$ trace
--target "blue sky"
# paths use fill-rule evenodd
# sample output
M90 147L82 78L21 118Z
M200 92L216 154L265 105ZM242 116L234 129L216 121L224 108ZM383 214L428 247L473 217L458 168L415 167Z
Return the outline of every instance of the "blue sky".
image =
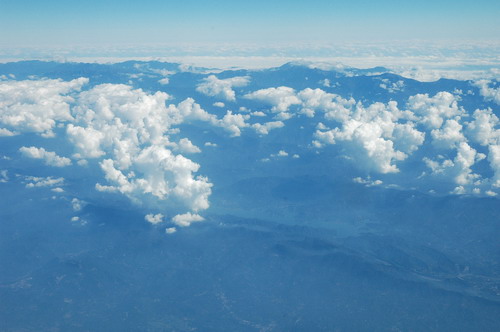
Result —
M372 1L362 0L340 1L333 0L299 1L230 1L226 0L212 1L189 0L177 1L144 0L140 1L120 0L97 1L27 0L0 0L0 43L3 47L99 44L128 44L137 45L157 43L255 43L259 44L316 42L321 43L359 41L388 41L408 39L433 40L497 40L500 33L500 5L498 1L489 0L469 1L398 1L392 0Z

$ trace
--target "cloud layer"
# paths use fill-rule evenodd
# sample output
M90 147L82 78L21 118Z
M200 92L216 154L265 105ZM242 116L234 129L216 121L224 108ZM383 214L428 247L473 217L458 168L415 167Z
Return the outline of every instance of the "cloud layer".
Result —
M8 137L28 133L44 137L34 146L30 143L19 144L18 151L25 158L36 159L51 167L76 167L97 166L102 172L93 179L97 191L124 195L147 210L145 220L153 224L166 222L182 227L203 220L202 212L209 208L213 184L202 173L202 166L193 160L203 160L205 153L222 149L225 145L217 140L217 144L189 136L187 128L198 127L217 133L217 139L231 139L248 135L260 140L272 131L294 136L288 129L300 127L302 137L309 137L308 146L275 146L256 160L280 163L308 160L307 153L318 153L335 145L342 158L350 160L359 174L353 175L354 183L370 186L385 186L389 177L398 184L397 176L414 187L433 188L436 183L448 193L496 196L500 187L500 121L493 106L498 103L497 82L484 80L468 83L488 106L471 111L464 107L462 90L409 94L394 101L388 98L383 102L373 102L333 93L339 85L333 80L318 80L320 88L305 88L300 90L285 86L266 87L253 91L248 89L252 76L238 76L222 79L210 74L195 82L192 90L213 98L199 98L209 103L206 110L191 97L173 102L174 97L164 92L149 92L123 84L93 84L85 77L67 81L46 79L18 81L10 80L0 81L0 136ZM55 176L24 178L27 188L48 187L56 193L63 193L64 178ZM408 89L407 81L374 78L377 87L394 97ZM42 147L44 139L60 140L57 149ZM406 162L420 173L407 180ZM6 170L0 179L4 182L10 180ZM235 105L237 90L242 96Z

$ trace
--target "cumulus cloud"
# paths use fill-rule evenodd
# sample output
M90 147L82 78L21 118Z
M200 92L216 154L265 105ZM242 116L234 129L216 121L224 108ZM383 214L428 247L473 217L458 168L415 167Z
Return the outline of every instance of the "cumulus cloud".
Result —
M500 145L498 144L496 145L490 145L489 148L488 160L492 169L494 173L494 175L492 179L492 185L497 188L499 188L500 186Z
M289 87L282 86L275 88L274 87L265 89L258 90L251 93L246 94L244 98L252 100L256 100L261 101L268 104L272 106L271 111L277 113L284 113L288 111L289 107L293 105L297 105L302 104L300 100L296 95L295 90Z
M273 154L270 156L275 157L287 157L288 155L288 153L286 151L282 150L280 150L277 154Z
M298 97L300 98L302 104L301 113L302 113L310 117L314 117L316 110L325 113L325 118L329 120L344 121L349 118L350 110L356 103L354 99L345 99L335 94L328 93L320 89L314 89L306 88L298 93Z
M251 117L247 113L246 115L240 114L233 114L232 111L227 111L226 115L220 120L214 122L216 125L221 127L230 132L232 137L236 137L241 135L241 129L250 126L246 121Z
M489 150L488 159L494 174L498 170L495 145L500 145L500 133L498 117L490 110L477 110L471 118L459 104L461 98L444 90L433 95L418 94L408 98L404 109L400 109L394 100L387 103L376 103L366 106L352 98L346 99L338 95L321 90L307 88L298 92L289 87L278 87L259 90L245 95L245 98L264 102L272 106L271 111L284 121L294 115L289 112L291 105L296 105L297 113L310 117L321 114L328 125L320 122L314 135L313 146L319 148L332 144L342 144L346 157L353 160L362 169L378 173L395 173L400 171L397 165L409 157L423 145L427 136L434 147L443 150L455 150L457 155L452 159L437 160L431 156L424 158L424 163L431 169L433 174L441 176L456 184L457 192L461 192L461 186L465 191L478 194L484 190L485 180L472 171L472 167L486 156L475 149L469 141L487 146ZM382 81L383 87L394 92L404 89L404 82ZM265 134L268 130L261 124L250 125L260 134ZM488 182L500 185L496 176ZM270 161L270 158L263 158L263 162Z
M350 110L356 103L354 99L345 99L335 94L328 93L318 88L316 89L307 88L298 92L289 87L280 86L282 87L264 89L256 91L243 96L248 99L261 101L272 106L271 111L278 114L274 117L279 120L288 120L294 115L288 111L291 105L299 105L299 114L303 114L308 117L314 117L316 112L320 111L325 114L325 119L341 121L346 120L349 116ZM261 112L257 115L265 115L265 113Z
M407 107L419 117L419 121L425 125L430 129L437 129L441 127L444 121L461 115L464 113L463 109L458 107L458 102L459 98L448 92L443 91L438 93L434 96L430 98L428 94L419 94L412 96L408 99Z
M72 124L69 124L66 129L66 133L70 141L74 145L78 152L74 157L81 158L96 158L100 157L105 154L101 149L101 144L104 138L105 138L105 134L97 129L89 127L76 126Z
M454 188L450 193L451 194L458 195L462 195L466 193L467 192L465 188L462 186L458 186Z
M200 148L196 146L187 138L183 138L179 141L178 146L178 150L183 153L199 153L201 152Z
M392 134L395 149L403 152L407 154L410 154L415 151L424 143L425 139L425 133L418 131L412 122L402 124L400 123L395 124Z
M259 161L264 162L268 162L272 159L270 158L276 159L281 158L285 158L289 156L289 153L284 150L280 150L276 153L272 154L270 154L268 158L264 158ZM292 157L293 159L297 159L301 157L295 153Z
M465 142L461 142L457 150L457 154L454 160L455 165L458 171L458 173L455 178L456 183L462 185L471 184L475 179L479 178L479 175L472 172L471 168L480 156L478 156L477 151Z
M157 82L160 83L162 85L168 85L169 83L170 82L168 77L166 77L161 79Z
M462 132L462 125L457 121L453 119L448 119L445 123L440 129L434 129L430 132L433 139L433 144L438 147L442 148L449 149L453 147L457 144L466 140Z
M63 157L58 156L55 152L47 151L43 148L29 147L22 147L18 150L26 157L35 159L39 159L43 160L46 165L58 167L63 167L71 165L71 161L69 158Z
M196 222L200 222L204 220L205 219L201 216L197 214L193 214L189 212L188 213L182 214L177 215L172 218L172 222L176 224L177 226L184 227L190 226L191 223Z
M215 75L211 75L204 79L203 78L203 82L199 84L196 88L197 91L204 94L208 96L217 97L223 98L228 101L236 101L236 94L232 87L243 87L249 84L250 78L245 76L246 77L234 77L226 79L218 79Z
M284 123L281 121L270 121L272 122L267 122L263 124L257 123L252 124L252 128L254 128L258 134L263 135L268 135L271 130L284 127Z
M329 79L322 79L324 80L320 80L319 83L323 85L325 87L331 87L331 83Z
M492 101L499 105L500 105L500 87L496 88L490 87L491 81L487 80L480 80L476 82L475 83L475 87L476 86L480 89L479 92L482 97L487 101Z
M158 214L148 214L145 216L145 220L150 223L153 224L158 224L163 222L164 215L160 213Z
M411 123L398 123L399 120L409 118L408 114L399 110L395 101L387 104L377 103L372 104L366 108L359 103L352 109L345 113L346 117L337 115L336 119L341 122L343 126L328 130L323 130L319 128L325 128L323 124L316 130L314 146L319 146L341 142L347 146L349 155L359 162L360 167L382 173L393 173L399 171L394 162L404 160L424 142L425 135L414 128Z
M165 229L166 234L172 234L176 232L177 231L175 227L170 227Z
M176 106L173 105L169 105L168 110L169 118L172 124L178 124L183 122L198 121L203 121L213 123L217 121L217 119L215 115L210 114L201 108L199 104L195 103L194 99L190 98L187 98ZM163 97L168 98L168 94Z
M476 110L473 114L473 121L468 123L466 131L469 137L475 142L483 146L486 146L490 144L500 144L500 130L499 126L500 122L497 116L493 113L491 109L485 110Z
M207 179L201 176L193 177L193 172L198 171L199 165L186 158L181 155L174 155L171 151L160 146L151 146L146 148L135 158L134 165L135 170L133 176L127 176L121 171L115 167L114 161L110 159L106 159L101 162L101 167L105 174L105 178L112 186L103 186L97 183L96 188L102 191L116 191L124 194L132 198L150 195L157 199L162 200L172 196L184 202L187 206L195 211L208 208L208 198L211 192L211 185ZM135 174L142 174L141 178Z
M465 190L464 186L469 186L481 177L473 172L471 168L477 161L482 159L484 156L480 154L466 142L461 142L457 148L456 156L453 160L449 159L445 159L441 161L435 160L431 160L430 158L424 157L425 164L431 169L433 174L439 175L452 178L457 185ZM463 190L459 188L459 192Z
M85 159L102 158L99 162L107 184L96 183L96 189L100 191L119 192L138 202L143 202L149 199L164 200L171 198L178 200L194 211L209 208L208 198L211 192L211 185L206 178L192 174L198 171L200 166L182 155L173 153L167 146L173 146L185 152L198 152L199 148L195 147L188 139L181 139L179 144L172 144L169 140L168 134L174 125L192 121L207 121L211 123L218 123L216 117L209 114L189 98L178 104L165 106L169 96L161 91L151 95L125 85L103 84L81 93L73 110L74 123L67 126L67 135L76 148L76 157Z
M29 182L26 185L27 188L44 187L51 187L62 186L64 183L65 179L61 177L57 178L51 177L42 177L26 176L24 179Z
M60 80L38 80L16 81L0 81L0 124L4 127L3 134L7 134L17 132L32 132L40 134L45 137L50 137L54 136L53 130L58 122L65 122L73 120L70 111L70 105L74 100L72 94L80 90L82 86L88 82L87 78L80 78L67 82Z
M208 113L190 97L177 104L168 104L170 96L164 92L150 93L121 84L101 84L83 92L78 92L87 79L69 81L43 80L40 84L27 81L17 87L16 82L0 82L0 131L0 135L9 136L25 132L32 132L46 136L53 136L56 128L65 128L66 137L74 147L73 157L78 165L94 163L100 166L103 176L94 187L98 190L124 194L133 201L147 205L151 202L156 209L167 201L177 207L181 206L190 212L172 217L172 222L179 226L186 226L204 219L197 213L208 208L212 185L206 177L197 174L202 167L182 154L202 152L188 137L178 140L184 123L202 122L226 131L233 137L242 135L245 128L263 136L275 129L284 127L284 122L293 116L322 117L316 128L313 146L324 147L330 144L341 144L346 157L353 160L360 168L377 173L399 173L398 165L421 147L426 140L436 148L452 152L440 151L445 157L427 156L423 162L436 175L453 182L453 193L496 193L487 186L500 187L500 138L499 119L491 109L477 110L469 117L459 105L460 97L444 91L434 95L420 94L411 97L401 106L394 102L367 104L318 89L307 88L299 91L284 86L259 90L245 95L244 98L269 105L274 121L255 123L256 117L266 116L266 109L255 112L242 107L239 114L229 110L221 117ZM212 74L197 86L197 91L232 102L237 98L233 88L248 84L249 77L221 79ZM42 160L48 165L60 167L70 165L72 160L41 148L23 146L19 151L25 156ZM51 187L54 192L63 192L64 179L32 177L26 187ZM489 179L484 179L473 171L475 163L487 157L478 151L487 151L489 164L494 175ZM372 180L368 178L354 178L354 181L368 186L382 184L381 180ZM391 92L405 88L400 82L382 81ZM282 149L270 158L299 158L298 154L290 154ZM490 82L486 82L483 97L495 99ZM150 214L144 218L149 222L160 222L164 217L160 214ZM214 107L225 107L223 102L215 102ZM22 88L27 88L28 94L21 95ZM204 146L218 146L207 141ZM0 174L0 182L8 176Z
M254 111L256 112L252 112L251 115L254 116L260 117L264 117L267 115L264 112L260 111Z

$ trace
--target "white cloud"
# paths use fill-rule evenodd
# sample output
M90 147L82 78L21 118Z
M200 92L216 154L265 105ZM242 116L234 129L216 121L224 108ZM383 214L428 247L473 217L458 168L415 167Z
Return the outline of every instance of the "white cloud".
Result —
M0 128L0 137L5 137L14 136L18 134L19 133L14 132L4 128Z
M266 162L271 160L269 159L272 158L281 158L288 157L289 155L289 153L284 150L279 150L278 153L272 154L268 157L270 157L271 158L267 158L261 159L262 162Z
M394 93L396 92L403 91L405 86L404 81L400 80L396 81L397 82L392 82L388 79L381 79L382 83L378 86L381 88L386 90L390 93Z
M180 103L176 107L173 105L169 105L168 112L170 115L170 119L171 124L178 124L184 122L197 121L216 122L216 116L209 113L202 109L199 104L195 103L194 99L188 98Z
M175 199L195 211L208 208L208 198L211 192L211 185L206 178L193 175L199 170L199 165L181 155L176 155L166 147L170 146L185 152L198 152L199 148L195 147L188 139L181 139L179 144L169 142L168 134L173 131L172 126L191 121L205 121L218 126L219 122L216 117L206 112L190 97L177 105L165 105L168 95L162 92L158 92L152 95L125 85L103 84L81 93L73 110L75 121L67 127L67 135L76 148L75 157L89 159L102 158L99 163L108 184L96 183L96 189L100 191L119 192L136 202L147 203L150 199L157 200Z
M356 160L360 167L382 173L393 173L399 171L394 162L404 160L424 142L424 134L415 129L411 123L402 124L397 121L408 119L411 115L398 109L397 103L392 101L387 104L375 103L366 108L358 102L354 109L347 112L341 112L342 116L335 116L336 120L342 122L342 127L323 131L319 128L326 128L323 124L316 130L314 145L320 147L326 144L335 144L340 141L346 146L348 155Z
M226 105L222 102L215 102L213 105L213 106L221 108L224 108L225 106Z
M70 124L66 127L66 132L70 142L72 142L78 152L76 155L79 158L97 158L102 156L106 153L100 149L101 144L105 137L105 134L99 130L93 128L89 126L83 127Z
M424 143L425 139L425 133L421 132L414 128L413 123L409 122L410 123L401 124L399 123L395 124L392 134L395 149L403 152L407 154L410 154L415 151Z
M448 119L445 123L440 129L434 129L430 132L433 139L433 143L436 147L448 149L452 148L461 142L465 141L465 138L462 132L462 125L457 121L453 119Z
M491 109L485 110L476 110L473 114L473 118L474 120L468 123L466 131L469 137L475 142L481 145L486 146L490 144L500 144L500 128L498 128L500 123L499 118L493 113Z
M331 87L331 83L329 79L325 79L318 82L321 84L325 87Z
M500 105L500 88L492 88L488 86L492 83L488 80L480 80L474 83L474 85L478 87L480 90L480 95L483 96L486 101L492 101L499 105Z
M371 180L370 176L366 179L364 179L360 177L357 177L353 179L353 182L361 184L363 184L368 187L377 186L378 186L384 183L383 182L382 180Z
M294 115L292 113L286 112L280 112L274 116L274 119L280 121L285 121L291 119Z
M64 189L60 187L55 187L57 188L52 188L51 191L58 193L63 193L64 191Z
M177 215L172 218L172 222L179 226L184 227L190 226L191 223L196 222L200 222L204 220L205 219L201 216L197 214L193 214L189 212L188 213L182 214Z
M170 78L166 77L161 79L157 82L160 83L162 85L168 85L169 83L169 79Z
M230 132L232 137L237 137L241 135L241 129L250 126L245 121L249 119L251 115L245 114L247 115L239 114L233 114L232 111L227 111L226 115L220 120L215 121L215 124L225 129Z
M424 159L425 164L432 170L432 173L453 179L453 182L462 187L471 185L481 177L477 174L473 173L471 168L477 161L482 159L484 157L480 154L466 142L461 142L457 147L456 157L452 160L448 159L441 161L432 160L426 157Z
M457 150L457 155L454 160L455 165L458 169L458 173L455 178L456 183L462 185L470 184L479 177L479 175L472 173L471 167L474 165L477 159L477 153L475 149L474 149L465 142L461 142Z
M8 81L0 82L0 124L5 127L4 135L14 131L23 132L32 132L40 134L45 137L50 137L54 136L53 130L58 122L65 122L73 120L70 111L70 105L73 101L72 93L80 90L82 86L89 81L85 78L81 78L66 82L59 80L46 80Z
M490 164L490 166L494 173L494 175L492 179L492 185L497 188L500 187L500 144L496 144L498 145L490 145L489 148L488 160Z
M203 145L210 147L217 147L217 144L215 143L209 142L205 142L205 144Z
M435 96L431 97L427 94L419 94L412 96L408 99L407 107L419 117L419 121L425 125L430 129L436 129L440 128L445 120L459 116L464 113L463 109L458 107L458 102L459 98L448 92L438 92Z
M280 157L284 157L288 156L288 153L286 151L282 150L280 150L276 156Z
M158 214L148 214L145 216L145 220L152 224L155 224L162 223L164 220L163 221L164 215L160 213Z
M272 106L271 111L277 113L283 112L287 112L290 106L302 104L300 100L295 94L295 90L289 87L282 86L275 88L274 87L265 89L258 90L251 93L246 94L244 98L248 99L261 101L268 104Z
M72 207L74 211L81 211L86 204L87 206L87 202L84 201L77 198L73 198L71 201Z
M63 167L71 165L71 161L69 158L63 157L58 156L55 152L47 151L43 148L30 147L26 147L22 146L19 150L23 155L29 158L38 159L43 160L46 165L58 167Z
M465 188L462 186L459 186L455 187L453 191L450 192L450 194L461 195L465 194L466 192Z
M59 178L47 177L42 177L26 176L25 179L27 181L31 181L26 184L27 189L28 188L41 187L51 187L60 186L64 184L64 178L60 177Z
M166 234L172 234L176 232L177 231L175 227L170 227L165 229Z
M264 112L260 111L256 111L251 113L252 116L263 117L267 116Z
M263 124L258 123L252 124L252 128L254 128L258 134L262 135L266 135L273 129L284 127L284 123L281 121L274 121L270 122L267 122Z
M179 141L178 146L178 150L183 153L199 153L201 152L200 148L199 148L192 143L188 138L183 138Z
M302 103L302 108L300 112L305 114L310 117L314 116L315 112L318 111L325 113L325 118L329 120L346 121L349 117L352 108L355 104L355 100L351 98L348 100L341 97L335 94L328 93L320 89L313 89L307 88L297 93Z
M0 170L0 183L7 183L9 181L8 170Z
M218 79L215 75L211 75L206 78L204 78L202 83L199 84L196 88L197 91L204 94L208 96L225 98L225 100L232 101L236 101L236 96L233 87L244 87L249 83L250 79L249 77L236 77L225 79Z

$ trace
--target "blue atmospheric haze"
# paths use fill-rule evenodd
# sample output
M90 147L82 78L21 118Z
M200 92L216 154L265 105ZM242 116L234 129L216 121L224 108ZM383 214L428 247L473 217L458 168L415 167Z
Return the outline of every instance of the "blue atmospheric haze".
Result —
M421 82L396 75L384 68L360 70L348 67L323 70L306 63L291 63L276 68L208 73L202 68L189 68L162 62L133 62L97 64L26 61L0 65L2 100L2 127L4 136L0 138L0 192L0 331L10 331L497 331L500 325L499 268L500 205L496 193L492 142L483 144L472 127L475 109L485 110L481 115L498 116L498 100L482 96L481 89L498 89L498 83L442 79L434 82ZM153 128L132 119L144 109L177 115L190 97L207 112L187 115L164 134L170 141L160 143L176 155L198 164L190 183L211 183L208 209L192 203L199 191L190 187L188 200L172 192L162 200L133 181L141 178L153 187L165 179L171 188L182 185L189 172L180 181L174 176L191 165L184 160L175 168L164 166L178 159L144 160L132 151L132 165L120 167L117 140L127 141L135 128ZM416 133L408 130L404 137L382 139L321 141L321 134L349 123L325 111L349 108L348 121L355 121L355 113L373 117L364 126L375 124L395 101L400 112L413 110L413 116L385 121L426 134L413 151L400 144ZM68 127L94 128L111 135L117 123L128 126L125 135L93 147L89 154L101 149L104 154L84 157L83 136L75 141ZM453 132L452 127L433 129L424 123L433 108L457 114L439 116L462 125L456 137L447 140L441 136ZM406 151L407 158L393 157L386 161L368 153L374 141ZM42 129L40 124L47 114L46 106L72 114L72 119L59 117ZM187 212L204 217L187 227L174 218ZM305 91L320 93L328 103L315 107ZM167 108L151 101L158 90L168 93ZM254 125L280 121L283 125L262 132ZM181 138L186 138L202 152L180 147ZM137 146L143 152L155 144L138 134L144 140ZM470 160L463 143L476 152L469 166L460 158ZM107 170L105 160L114 160L115 172ZM21 121L12 121L11 114L27 116ZM290 99L270 98L278 91ZM112 176L122 171L127 180ZM418 94L420 105L411 105ZM127 192L126 185L138 186ZM290 100L288 107L279 104Z

